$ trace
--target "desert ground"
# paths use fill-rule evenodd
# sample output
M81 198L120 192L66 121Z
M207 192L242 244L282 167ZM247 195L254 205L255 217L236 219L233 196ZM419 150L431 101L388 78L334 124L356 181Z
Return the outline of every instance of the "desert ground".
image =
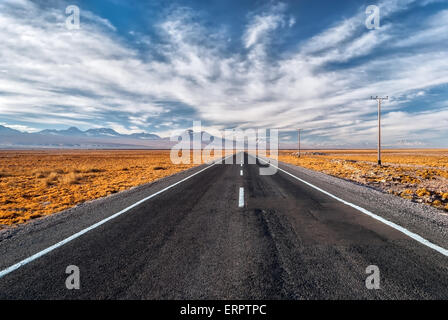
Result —
M86 201L106 196L136 186L150 182L189 168L194 164L171 164L169 150L160 151L150 150L139 151L131 150L110 151L66 150L53 151L0 151L0 228L10 225L19 224L43 216L64 210Z
M284 150L279 152L279 160L335 176L369 186L387 193L391 193L415 202L424 203L441 209L441 213L448 211L448 149L385 149L382 154L382 166L377 166L377 155L376 150L308 150L302 151L299 158L297 150Z

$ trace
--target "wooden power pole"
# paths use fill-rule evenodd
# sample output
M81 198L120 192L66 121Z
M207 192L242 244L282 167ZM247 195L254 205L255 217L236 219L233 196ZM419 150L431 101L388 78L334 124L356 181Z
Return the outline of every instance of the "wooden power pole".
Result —
M376 97L371 96L371 100L377 100L378 104L378 144L377 148L378 154L378 160L377 164L381 166L381 105L383 100L388 100L388 96L384 97L380 97L376 96Z

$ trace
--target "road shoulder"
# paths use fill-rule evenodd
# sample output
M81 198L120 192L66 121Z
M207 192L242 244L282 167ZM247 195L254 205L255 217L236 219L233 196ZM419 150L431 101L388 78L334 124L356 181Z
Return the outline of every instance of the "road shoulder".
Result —
M209 165L203 164L158 180L139 186L102 198L97 199L80 204L72 208L44 217L34 220L28 223L17 226L4 229L0 231L0 255L2 258L0 262L0 270L8 267L72 235L124 209L148 196L157 192L207 167Z

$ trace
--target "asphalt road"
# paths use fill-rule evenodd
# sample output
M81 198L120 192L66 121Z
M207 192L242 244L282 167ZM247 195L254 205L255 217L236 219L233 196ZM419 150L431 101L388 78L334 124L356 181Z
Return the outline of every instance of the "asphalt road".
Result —
M243 164L215 165L89 232L8 274L0 279L0 299L426 299L448 299L448 258L402 233L344 204L282 172L267 176L259 175L260 164L247 164L247 153ZM81 289L69 291L64 284L68 276L65 272L68 265L79 266ZM365 283L367 277L366 268L370 265L378 266L380 273L380 289L367 289ZM240 188L244 189L243 206L240 207Z

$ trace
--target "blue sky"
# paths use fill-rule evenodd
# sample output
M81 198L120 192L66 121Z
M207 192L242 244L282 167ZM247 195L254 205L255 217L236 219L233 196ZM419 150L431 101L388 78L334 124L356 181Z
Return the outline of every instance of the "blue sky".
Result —
M294 142L297 138L296 128L303 128L304 145L310 147L374 147L376 142L376 102L369 100L371 95L389 96L383 107L383 136L385 146L404 147L448 147L448 1L426 0L342 1L157 1L124 1L120 0L88 1L50 1L4 0L0 4L0 124L25 131L76 126L82 129L109 127L122 133L149 132L165 136L192 126L193 120L201 120L205 129L211 132L228 128L279 128L284 141ZM76 5L81 9L79 30L67 30L65 8L69 5ZM380 8L380 28L371 30L365 28L366 7L373 4Z

